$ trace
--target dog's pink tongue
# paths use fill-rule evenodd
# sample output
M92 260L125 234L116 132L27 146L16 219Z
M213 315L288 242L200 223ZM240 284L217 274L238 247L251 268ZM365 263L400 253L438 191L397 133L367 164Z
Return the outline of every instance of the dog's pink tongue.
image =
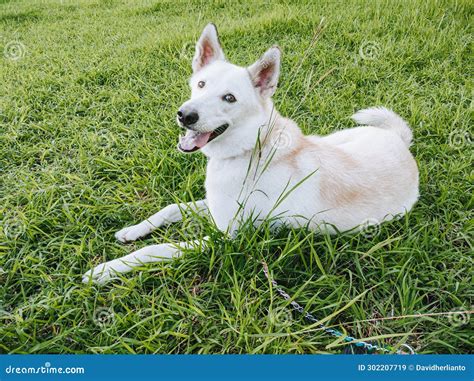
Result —
M180 145L182 149L187 150L191 150L196 147L201 148L207 143L210 137L211 132L202 133L190 130L188 130L185 135L185 136L180 138Z

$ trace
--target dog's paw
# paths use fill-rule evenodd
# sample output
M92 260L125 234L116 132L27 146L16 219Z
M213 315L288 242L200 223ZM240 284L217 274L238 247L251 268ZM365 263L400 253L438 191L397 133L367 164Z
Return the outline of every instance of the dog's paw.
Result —
M111 266L106 263L103 263L99 265L88 271L83 275L82 280L83 283L88 283L90 282L98 284L104 284L114 277L115 272Z
M151 231L147 224L140 223L140 224L135 225L124 228L114 234L117 240L123 243L134 241L149 234Z

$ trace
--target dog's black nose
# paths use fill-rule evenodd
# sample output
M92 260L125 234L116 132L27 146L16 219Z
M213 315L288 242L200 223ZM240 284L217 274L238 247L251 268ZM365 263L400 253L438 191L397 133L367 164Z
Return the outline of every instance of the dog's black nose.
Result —
M194 111L186 112L183 110L179 110L177 114L179 122L181 123L185 126L190 126L194 124L199 120L199 116L197 112Z

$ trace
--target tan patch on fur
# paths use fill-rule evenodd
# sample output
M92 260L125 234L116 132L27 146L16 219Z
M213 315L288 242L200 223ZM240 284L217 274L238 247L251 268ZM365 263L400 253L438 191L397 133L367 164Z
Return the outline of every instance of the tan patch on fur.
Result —
M338 148L325 145L319 145L318 142L303 134L297 125L292 121L278 115L275 124L274 132L272 130L273 140L280 133L288 134L291 144L287 147L277 149L272 160L273 164L284 164L290 167L292 171L298 172L298 158L305 160L309 158L320 162L321 170L320 175L319 190L322 200L326 207L331 208L337 208L362 202L373 194L374 190L369 188L365 183L366 179L362 177L348 183L348 180L345 175L357 170L359 166L358 162L351 156ZM383 175L378 181L378 188L375 192L382 191L386 188L390 187L390 181L384 181ZM316 165L315 170L318 169Z
M346 179L341 179L338 173L322 173L320 180L320 194L323 200L327 202L328 206L335 207L339 207L353 204L360 201L368 195L368 188L362 184L347 184ZM351 156L337 149L334 149L330 151L331 159L340 164L340 168L341 173L347 173L356 169L357 163Z
M312 142L307 139L302 135L297 137L295 144L288 148L288 152L285 153L278 158L279 162L280 161L286 162L293 170L297 170L298 164L297 159L303 152L312 149L316 149L316 145Z
M320 184L320 192L323 199L329 204L333 207L338 207L353 204L362 198L365 193L365 189L363 187L357 188L352 189L346 186L343 186L329 177L325 178L327 179L322 178Z
M358 164L351 156L336 148L325 147L319 147L317 143L309 139L301 133L293 137L293 144L285 151L274 159L276 163L283 162L292 168L295 172L298 168L298 158L307 153L314 152L315 157L320 157L321 160L329 160L333 163L338 163L340 173L321 173L320 182L320 193L324 201L332 208L350 205L364 199L368 194L368 188L362 184L348 184L338 176L342 173L347 173L357 168Z
M282 134L283 140L290 140L287 142L283 141L284 145L289 144L288 146L278 147L276 150L274 158L274 163L279 163L283 162L289 165L293 169L297 169L298 164L297 159L304 151L315 147L315 144L304 136L296 123L289 119L277 115L275 122L274 130L269 138L269 145L272 149L273 144L279 145L278 144L279 135Z

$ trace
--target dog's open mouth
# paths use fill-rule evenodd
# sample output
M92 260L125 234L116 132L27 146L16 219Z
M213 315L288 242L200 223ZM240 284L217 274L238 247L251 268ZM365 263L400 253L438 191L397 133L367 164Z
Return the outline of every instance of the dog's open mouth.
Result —
M229 126L228 124L224 124L211 132L199 132L191 130L187 130L185 136L181 136L178 145L178 149L183 152L187 153L191 153L196 151L202 148L208 143L216 138L226 131Z

